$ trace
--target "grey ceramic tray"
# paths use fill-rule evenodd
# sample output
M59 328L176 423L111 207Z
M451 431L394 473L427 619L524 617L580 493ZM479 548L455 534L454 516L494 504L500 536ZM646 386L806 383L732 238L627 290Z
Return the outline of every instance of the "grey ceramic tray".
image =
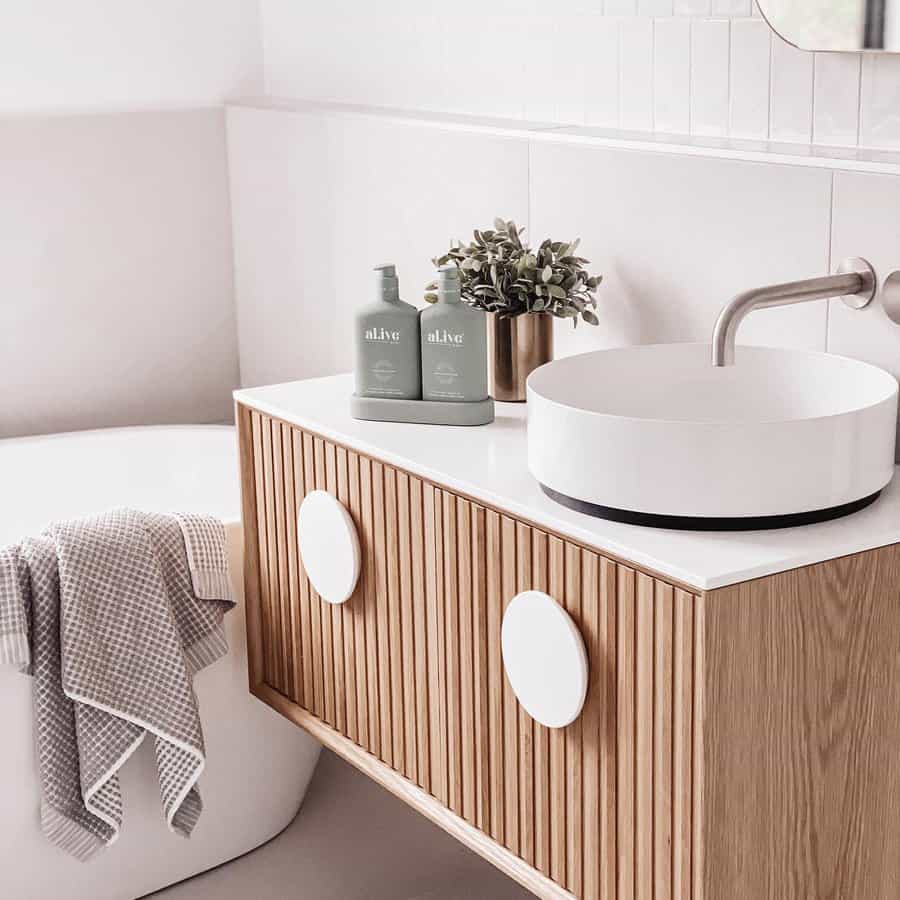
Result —
M415 400L360 397L353 393L350 399L350 413L355 419L422 424L472 426L488 424L494 420L494 401L490 398L481 401L465 402Z

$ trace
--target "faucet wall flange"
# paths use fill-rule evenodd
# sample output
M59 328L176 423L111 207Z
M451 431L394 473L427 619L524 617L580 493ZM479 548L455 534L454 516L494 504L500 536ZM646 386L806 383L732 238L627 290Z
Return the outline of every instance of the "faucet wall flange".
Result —
M859 257L849 257L842 260L836 270L836 274L845 274L856 273L862 278L862 284L860 290L855 293L841 296L843 303L851 309L863 309L874 299L877 288L877 277L874 269L868 261Z

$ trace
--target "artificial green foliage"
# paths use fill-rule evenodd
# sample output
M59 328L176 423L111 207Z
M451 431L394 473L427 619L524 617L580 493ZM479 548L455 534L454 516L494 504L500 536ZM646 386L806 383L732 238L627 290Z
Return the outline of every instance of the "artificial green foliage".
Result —
M474 231L474 240L466 246L456 241L444 255L432 261L437 266L455 262L460 271L462 299L471 306L510 317L528 313L548 313L560 318L570 318L576 326L579 318L592 325L599 324L595 311L597 302L594 296L603 276L591 276L585 268L589 261L575 254L580 238L570 243L546 239L535 251L521 240L525 228L517 228L514 222L497 218L492 230ZM426 301L437 301L437 281L427 285Z

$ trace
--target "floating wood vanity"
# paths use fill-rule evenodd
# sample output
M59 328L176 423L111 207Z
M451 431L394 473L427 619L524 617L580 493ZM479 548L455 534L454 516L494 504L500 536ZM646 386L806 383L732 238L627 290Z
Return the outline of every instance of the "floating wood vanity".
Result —
M778 532L715 534L664 532L591 519L551 503L526 473L524 406L498 405L495 424L473 429L360 422L348 416L350 381L342 376L236 393L241 462L251 691L539 896L637 900L749 898L883 900L900 896L900 484L890 487L874 506L845 520ZM499 637L503 610L515 594L528 588L546 591L568 610L584 638L589 664L589 687L581 716L564 729L547 729L524 713L504 676ZM323 602L307 579L297 546L297 509L315 488L330 492L348 510L359 535L361 576L353 596L341 606Z

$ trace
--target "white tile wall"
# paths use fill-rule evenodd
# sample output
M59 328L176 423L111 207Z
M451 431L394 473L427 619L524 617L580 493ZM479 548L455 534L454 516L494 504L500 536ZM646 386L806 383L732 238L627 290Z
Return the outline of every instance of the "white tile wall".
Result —
M531 150L531 224L533 237L582 238L581 251L604 276L599 328L581 327L574 331L569 322L558 322L556 332L559 355L624 344L676 341L708 341L719 309L736 293L755 285L799 278L827 271L828 215L831 176L829 172L701 158L670 156L533 142ZM826 308L823 302L755 313L741 326L742 341L825 349ZM773 229L771 198L778 197L784 211Z
M751 0L577 0L560 15L556 6L533 0L497 0L487 8L477 0L457 0L450 24L439 0L393 0L376 8L350 0L313 5L286 0L261 0L267 91L273 95L493 115L570 124L587 123L632 130L736 136L828 145L900 149L900 58L797 52L772 35ZM690 23L690 41L671 20L673 16ZM465 28L467 20L478 21L478 28Z

